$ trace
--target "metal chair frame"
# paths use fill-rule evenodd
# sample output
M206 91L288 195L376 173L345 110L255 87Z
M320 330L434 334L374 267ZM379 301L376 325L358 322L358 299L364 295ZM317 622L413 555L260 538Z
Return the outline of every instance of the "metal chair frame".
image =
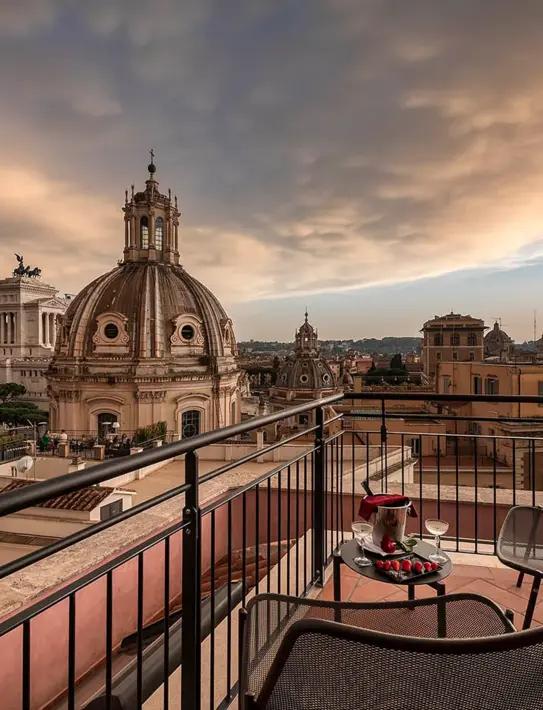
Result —
M504 521L497 540L496 551L498 559L505 565L520 572L516 584L517 588L521 588L524 578L526 574L533 576L532 588L528 602L523 627L524 630L529 629L531 625L541 583L542 573L527 564L522 564L522 559L529 560L530 551L534 548L535 538L538 526L543 522L543 507L539 506L516 506L510 509ZM514 517L519 510L524 510L537 511L539 514L531 528L526 547L526 551L523 557L519 557L519 563L513 562L506 556L502 553L503 539L503 534Z
M443 606L459 601L474 600L491 608L503 625L503 634L511 638L519 636L513 624L513 613L508 610L504 613L492 600L475 594L461 593L408 601L359 603L326 601L315 599L306 599L271 593L263 593L252 598L239 614L239 693L241 710L263 710L297 637L303 633L316 631L369 643L386 641L386 647L410 650L447 653L484 652L488 650L505 648L499 645L504 635L500 635L478 639L453 639L445 637L441 617ZM258 697L247 691L248 681L246 670L249 664L248 619L254 606L266 602L283 602L294 607L323 608L333 611L334 621L318 619L303 619L293 622L287 630ZM438 638L408 637L341 624L342 612L348 610L414 609L426 606L435 607L438 617ZM541 643L543 639L543 628L528 633L538 632L533 643ZM272 633L270 641L275 643L279 638L279 631ZM505 647L514 648L517 641L513 641L513 645Z

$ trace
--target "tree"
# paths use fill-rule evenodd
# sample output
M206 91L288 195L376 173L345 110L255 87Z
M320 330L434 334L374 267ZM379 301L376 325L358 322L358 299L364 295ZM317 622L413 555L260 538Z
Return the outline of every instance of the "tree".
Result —
M28 425L29 422L34 423L44 422L48 420L48 413L40 409L32 403L28 402L12 400L4 404L0 404L0 423L13 427L15 426Z
M15 399L22 397L26 392L26 388L22 385L12 382L7 383L0 385L0 404L5 404Z
M401 354L394 354L390 362L389 369L392 370L406 370L406 368L402 360L402 358Z

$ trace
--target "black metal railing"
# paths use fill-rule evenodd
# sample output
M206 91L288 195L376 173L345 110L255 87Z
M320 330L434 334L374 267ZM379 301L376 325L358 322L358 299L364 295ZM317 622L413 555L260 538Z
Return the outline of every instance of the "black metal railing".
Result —
M162 694L163 707L208 708L215 710L230 705L237 692L236 608L259 590L303 596L324 583L327 566L356 517L364 482L377 491L401 491L412 497L420 512L415 533L424 536L424 518L435 515L447 518L452 525L446 543L454 550L492 553L502 517L511 505L527 498L534 504L539 503L539 449L543 454L543 439L529 430L539 424L537 418L484 417L459 414L445 407L488 402L540 404L543 398L366 392L322 399L126 457L113 459L82 471L53 478L0 495L0 518L154 464L184 456L184 481L175 488L1 566L0 579L9 580L33 565L56 565L52 557L100 535L164 503L178 500L179 516L134 544L127 542L121 550L0 622L0 641L5 652L22 653L22 662L15 662L5 698L10 707L28 710L61 701L69 709L140 708L155 691ZM199 450L311 411L316 424L208 472L202 472ZM84 665L85 644L96 642L88 624L89 597L105 631L102 657ZM54 610L56 635L65 639L65 646L45 642L46 616ZM268 467L257 463L267 454L284 451L284 459ZM206 486L225 483L210 500ZM529 427L525 432L507 432L512 425ZM51 674L55 674L56 700L51 694ZM246 463L261 467L244 474ZM47 692L39 679L48 675ZM475 424L488 430L466 431ZM398 412L399 403L408 403L408 408Z

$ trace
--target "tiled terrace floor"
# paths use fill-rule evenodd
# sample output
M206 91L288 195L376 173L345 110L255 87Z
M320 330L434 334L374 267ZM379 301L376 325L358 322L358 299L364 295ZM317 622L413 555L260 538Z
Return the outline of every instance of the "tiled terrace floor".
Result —
M457 553L450 555L453 560L453 571L445 581L447 593L465 592L478 594L491 599L503 609L512 609L514 613L514 622L517 629L521 629L531 587L532 577L526 577L521 589L516 587L518 573L501 565L495 557ZM342 601L362 602L399 601L407 599L407 588L403 586L369 580L353 571L345 565L341 565L341 583ZM543 592L535 609L532 627L543 625ZM320 599L333 600L333 579L331 575L319 596ZM417 598L435 596L435 591L428 586L422 585L416 588Z

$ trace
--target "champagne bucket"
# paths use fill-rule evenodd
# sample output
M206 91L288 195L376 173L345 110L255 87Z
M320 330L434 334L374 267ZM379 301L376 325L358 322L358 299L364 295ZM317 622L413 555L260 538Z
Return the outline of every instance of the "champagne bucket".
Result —
M375 516L372 539L375 544L380 547L383 537L387 534L390 541L396 542L400 542L404 539L408 512L411 506L411 502L398 505L393 504L389 505L378 506Z

